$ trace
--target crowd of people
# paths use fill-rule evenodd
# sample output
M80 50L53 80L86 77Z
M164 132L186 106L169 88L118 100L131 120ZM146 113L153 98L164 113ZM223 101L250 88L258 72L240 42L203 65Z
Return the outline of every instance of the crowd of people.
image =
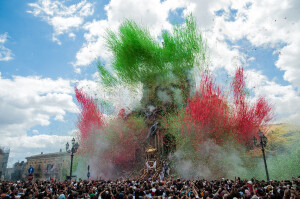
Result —
M296 199L300 198L300 177L282 181L270 180L270 182L260 181L254 178L250 180L242 180L239 178L232 180L225 179L215 180L194 180L172 179L162 181L158 180L138 180L120 179L112 181L106 180L76 180L60 182L56 181L14 182L0 181L0 194L2 199L9 198L41 198L50 199L54 198L63 199L88 198L111 199L192 199L196 198L211 199L218 198L237 199L241 198L246 199L269 198L273 199L282 198L286 199L291 198Z

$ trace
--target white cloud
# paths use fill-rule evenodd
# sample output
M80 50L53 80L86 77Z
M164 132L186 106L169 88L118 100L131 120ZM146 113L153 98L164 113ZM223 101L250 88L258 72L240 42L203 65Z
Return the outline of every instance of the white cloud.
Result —
M74 137L77 135L78 131L78 129L74 129L70 131L67 133L67 134Z
M37 134L39 133L39 131L35 129L34 130L33 128L32 133Z
M40 125L44 126L49 125L51 117L56 117L61 120L67 111L75 113L77 111L77 107L73 101L71 94L73 93L73 88L70 84L70 81L61 79L53 80L49 78L13 76L13 79L0 78L0 97L1 101L0 108L0 134L4 136L7 135L17 135L24 134L27 130L36 125Z
M52 0L39 0L35 3L31 3L27 4L33 9L26 12L33 14L34 16L42 18L42 20L46 21L49 25L53 26L54 32L52 36L53 41L58 42L56 43L61 44L61 43L57 36L67 33L69 37L74 38L75 34L72 32L79 28L83 24L86 17L93 15L94 11L94 5L84 0L76 4L71 4L73 5L66 6L67 1L63 0L64 1Z
M117 0L111 0L109 4L104 7L107 12L108 20L111 25L117 25L125 19L131 19L146 26L154 35L158 35L162 29L171 29L170 24L167 20L170 8L170 4L165 2L160 2L160 0L155 0L151 1L143 0L135 1L137 0L129 0L125 3Z
M0 137L1 135L0 144L1 146L10 147L13 157L24 158L24 154L27 155L27 150L31 153L36 152L37 149L46 151L48 146L50 151L56 149L60 146L49 146L52 144L66 138L56 135L42 135L28 136L27 133L30 129L38 125L45 126L50 125L51 118L63 121L66 112L77 113L79 108L74 104L72 95L74 91L70 81L61 79L53 80L49 78L44 78L33 76L25 77L19 76L15 76L11 79L7 79L0 76ZM32 130L33 133L38 133L38 130Z
M250 70L245 71L246 79L246 84L248 89L252 89L254 92L254 99L258 98L259 96L263 96L267 98L267 99L271 104L274 108L275 117L273 122L279 122L298 123L300 119L300 97L298 93L292 85L283 86L273 81L268 80L268 78L264 75L262 75L262 71Z
M200 26L202 32L203 30L204 32L213 28L215 24L215 21L214 21L216 17L215 12L221 9L228 9L228 7L231 3L230 1L224 0L208 0L210 1L204 0L188 0L190 1L185 1L185 10L183 11L185 16L191 13L195 16Z
M81 72L81 69L78 67L74 67L74 72L78 74L82 73Z
M12 59L13 59L14 54L13 54L11 50L5 47L4 45L6 42L8 37L9 37L7 33L3 33L5 34L0 34L0 61L8 61Z
M90 22L84 25L84 29L89 33L85 33L84 36L86 40L81 49L77 52L76 57L76 61L73 65L77 67L75 68L80 71L79 67L88 65L95 60L100 57L105 60L108 60L109 56L109 55L106 49L104 41L104 37L106 28L108 28L108 22L105 20L95 21L91 22Z
M7 33L0 35L0 44L4 44L6 42L8 35Z
M232 1L229 6L233 9L237 9L235 20L231 21L226 20L226 16L231 12L225 8L225 15L218 17L214 20L214 34L218 34L222 41L227 40L234 42L242 39L246 39L254 46L265 48L274 48L279 54L279 58L275 64L279 69L284 71L284 79L299 89L300 85L299 77L300 75L300 63L298 58L300 55L300 38L299 34L300 30L300 14L298 11L300 7L299 1L295 0L283 1L278 0L274 1L256 1L253 0L249 1Z
M284 79L291 83L296 87L298 88L298 91L300 91L300 59L299 61L300 53L300 36L298 35L292 38L294 38L294 39L290 44L284 47L280 51L280 53L278 61L276 62L276 66L280 69L285 71L284 75ZM300 33L300 29L299 27L298 33Z

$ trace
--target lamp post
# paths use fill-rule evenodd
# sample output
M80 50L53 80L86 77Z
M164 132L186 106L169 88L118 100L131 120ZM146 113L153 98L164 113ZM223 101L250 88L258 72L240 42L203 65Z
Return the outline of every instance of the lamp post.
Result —
M69 179L72 179L72 173L73 161L74 153L76 153L79 147L79 145L77 141L75 144L75 140L73 137L72 142L72 146L70 150L69 148L69 144L67 141L66 146L66 151L69 153L71 153L71 161L70 170L70 174Z
M266 147L267 139L263 133L259 130L258 134L260 139L260 141L258 145L257 144L257 140L254 136L253 138L253 142L254 146L259 146L260 144L263 155L264 162L267 179L267 182L269 182L269 175L268 171L267 166L265 155L265 150L264 148Z

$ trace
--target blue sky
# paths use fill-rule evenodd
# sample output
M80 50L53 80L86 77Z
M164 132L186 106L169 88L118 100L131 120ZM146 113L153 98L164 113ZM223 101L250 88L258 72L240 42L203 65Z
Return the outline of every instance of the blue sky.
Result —
M76 84L102 101L109 100L111 104L117 108L121 106L131 106L139 100L128 97L123 103L119 101L128 95L123 87L107 96L103 88L97 83L95 60L99 59L109 65L110 56L105 47L103 36L107 27L116 30L122 21L126 18L134 20L149 28L152 35L158 38L163 30L171 31L173 24L182 24L187 13L193 13L208 47L209 67L218 74L232 75L236 67L243 66L247 76L247 86L253 89L253 99L262 95L269 99L275 106L276 118L274 122L290 122L297 123L300 118L300 97L299 92L300 82L299 78L300 74L299 60L300 52L300 23L299 4L296 0L263 2L252 0L247 1L185 0L154 0L150 2L146 0L107 0L103 1L87 0L80 1L62 0L32 0L28 1L10 0L1 0L0 5L0 100L2 104L0 108L0 146L11 148L10 164L26 157L37 153L58 151L74 134L78 110L77 103L74 98L73 89Z
M60 77L65 78L74 78L74 72L73 67L70 63L74 60L74 56L84 41L82 34L78 34L76 41L64 35L60 38L64 41L64 45L59 45L51 40L53 28L39 19L28 13L26 11L30 9L28 5L28 1L22 1L14 0L10 1L0 1L0 21L1 25L0 30L2 34L6 32L10 35L6 46L14 52L14 59L8 62L1 62L1 68L2 76L23 75L21 76L36 75L54 78Z

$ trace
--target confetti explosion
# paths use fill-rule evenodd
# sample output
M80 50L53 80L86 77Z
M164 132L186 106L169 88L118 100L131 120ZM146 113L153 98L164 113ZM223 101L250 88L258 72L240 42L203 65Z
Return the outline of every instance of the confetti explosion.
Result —
M169 161L172 166L173 174L187 178L204 177L210 178L219 177L252 177L255 170L261 159L256 158L251 147L251 139L256 136L259 129L265 133L273 116L273 111L272 107L265 98L261 97L254 102L250 102L250 96L247 92L243 68L237 68L229 90L224 90L217 84L213 75L209 70L204 70L201 75L200 87L195 91L195 72L205 68L205 45L192 16L189 16L183 26L176 26L173 32L163 32L161 42L152 37L148 30L141 27L132 21L126 20L120 27L117 33L108 30L106 38L108 48L113 56L111 64L113 73L109 72L105 65L98 63L98 68L103 84L109 87L124 83L134 86L141 83L143 87L143 96L141 100L141 106L129 112L125 107L117 111L115 115L105 119L104 114L98 107L96 101L81 90L75 88L76 97L81 107L81 111L77 124L79 131L80 150L78 171L91 164L93 177L112 178L117 177L140 170L144 164L144 150L149 144L150 128L154 125L158 125L156 136L161 158Z

